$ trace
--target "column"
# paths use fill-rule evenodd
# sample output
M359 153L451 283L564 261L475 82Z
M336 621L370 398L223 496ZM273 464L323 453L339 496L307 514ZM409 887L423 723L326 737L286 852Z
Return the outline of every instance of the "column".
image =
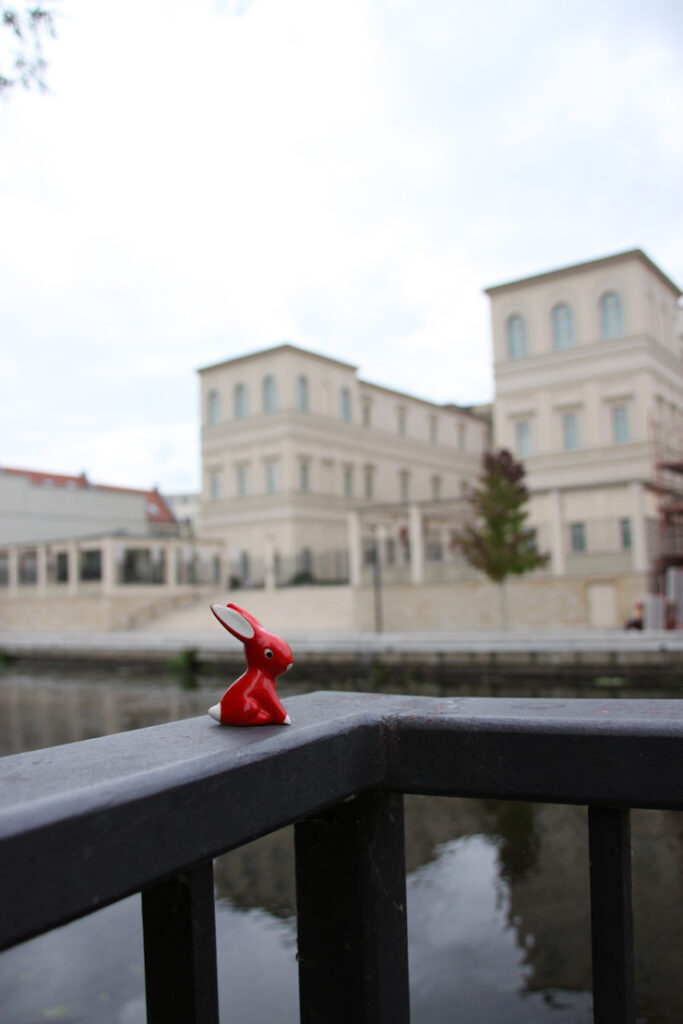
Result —
M551 514L551 560L552 570L555 575L564 575L566 571L566 559L564 545L564 527L562 511L562 503L560 491L556 489L550 492Z
M411 569L411 583L424 583L424 543L422 513L418 505L411 505L409 509L409 526Z
M102 540L101 555L101 586L103 594L110 594L113 592L115 583L115 542L113 538L106 538Z
M10 547L8 550L8 593L16 595L18 591L18 579L19 549L16 547Z
M271 591L275 590L275 540L273 535L266 534L264 544L264 585L266 590Z
M173 545L169 542L165 541L161 544L159 556L163 561L164 571L164 578L163 585L166 590L175 590L175 574L174 551Z
M347 531L349 555L349 578L351 586L359 586L361 582L362 574L361 515L356 511L348 512L347 523Z
M36 545L36 590L39 595L44 596L47 594L47 545L43 544Z
M632 512L632 566L635 571L645 572L648 568L647 532L642 483L633 482L629 484L630 502Z
M69 594L77 594L79 585L79 574L80 570L79 561L79 551L77 543L70 543L67 545L68 559L68 581L67 585Z

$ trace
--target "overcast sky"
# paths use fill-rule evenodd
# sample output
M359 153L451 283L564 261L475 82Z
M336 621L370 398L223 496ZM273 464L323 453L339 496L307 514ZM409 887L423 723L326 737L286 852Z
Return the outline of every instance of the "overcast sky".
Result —
M48 47L50 95L16 92L0 106L0 464L87 474L96 481L188 491L199 486L197 367L286 341L357 364L361 378L437 401L471 404L490 400L493 392L486 285L640 246L673 280L683 284L683 2L673 0L59 0L58 39Z

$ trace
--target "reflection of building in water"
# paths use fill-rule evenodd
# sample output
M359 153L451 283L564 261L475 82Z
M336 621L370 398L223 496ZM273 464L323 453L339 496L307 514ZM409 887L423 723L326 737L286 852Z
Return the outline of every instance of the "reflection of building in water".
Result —
M295 913L294 860L292 828L285 828L227 854L217 860L215 867L215 882L217 894L240 907L264 907L281 917ZM457 837L490 831L490 824L496 818L482 801L412 796L406 798L406 866L408 872L437 857L439 846Z
M526 873L509 881L509 918L517 933L519 945L525 952L525 961L529 968L526 985L531 991L554 987L570 990L589 990L591 985L590 917L586 812L585 808L554 805L538 805L533 808L535 860Z
M523 950L528 971L526 985L531 992L549 989L588 990L591 986L590 917L587 839L587 816L585 808L554 805L534 805L535 863L523 876L512 880L509 886L509 916ZM680 812L647 810L632 813L633 887L636 973L636 989L639 1011L657 1013L656 1020L683 1021L683 979L679 968L683 942L683 919L680 909L683 904L683 816Z

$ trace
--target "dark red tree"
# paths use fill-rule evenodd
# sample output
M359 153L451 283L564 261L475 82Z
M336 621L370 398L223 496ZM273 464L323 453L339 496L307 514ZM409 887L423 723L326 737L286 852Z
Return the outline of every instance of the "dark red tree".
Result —
M544 566L550 556L537 550L533 530L526 525L529 493L524 482L525 467L504 448L484 455L482 474L479 479L479 485L468 494L473 520L461 531L459 539L464 556L471 565L483 572L501 587L501 624L507 624L504 584L508 575L520 575Z

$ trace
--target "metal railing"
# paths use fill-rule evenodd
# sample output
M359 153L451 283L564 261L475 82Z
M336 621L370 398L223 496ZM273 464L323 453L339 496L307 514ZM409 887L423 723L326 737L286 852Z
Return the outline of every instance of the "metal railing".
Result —
M594 1019L600 1024L634 1021L629 808L683 808L683 703L675 700L575 700L397 697L326 692L288 699L292 728L226 729L204 717L0 759L0 900L0 948L5 948L140 891L142 899L148 1022L218 1022L217 973L212 858L289 823L295 822L298 940L301 1021L404 1022L409 1016L406 903L402 793L415 793L588 805L593 963Z

